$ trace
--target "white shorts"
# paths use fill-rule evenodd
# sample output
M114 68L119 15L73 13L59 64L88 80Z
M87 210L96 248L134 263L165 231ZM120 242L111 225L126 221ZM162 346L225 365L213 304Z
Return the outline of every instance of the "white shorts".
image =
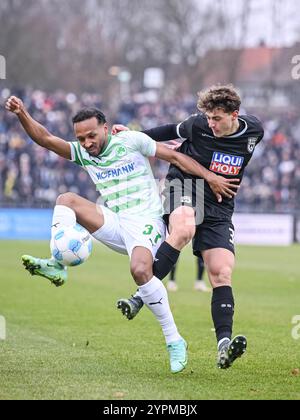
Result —
M128 254L131 259L132 250L136 247L144 247L150 250L154 259L156 253L162 242L164 242L166 233L166 226L162 218L154 219L150 217L140 217L136 215L128 215L116 214L106 207L100 206L104 216L104 225L91 235L97 240L119 253L124 254Z

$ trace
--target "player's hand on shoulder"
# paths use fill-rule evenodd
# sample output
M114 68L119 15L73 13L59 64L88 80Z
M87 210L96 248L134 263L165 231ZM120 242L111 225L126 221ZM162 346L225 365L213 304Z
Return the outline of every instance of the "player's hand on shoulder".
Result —
M240 181L239 179L228 179L223 177L219 175L215 175L212 171L207 179L207 181L209 185L216 197L218 202L221 203L222 201L222 197L230 198L234 198L236 196L237 192L240 187L239 185Z
M24 108L24 104L23 104L22 100L15 96L10 96L6 102L5 107L7 110L12 112L16 114L20 113Z
M122 131L129 131L129 128L121 124L114 124L112 127L111 133L112 135L116 135L118 133Z

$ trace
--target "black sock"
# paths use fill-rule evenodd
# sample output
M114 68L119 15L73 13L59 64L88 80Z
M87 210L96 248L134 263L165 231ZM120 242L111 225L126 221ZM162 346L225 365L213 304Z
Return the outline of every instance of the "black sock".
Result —
M211 306L211 311L216 333L217 340L218 342L227 336L231 340L232 332L234 309L234 300L231 286L222 286L213 289L213 292Z
M154 276L155 276L161 280L163 280L172 269L176 263L180 254L181 253L166 242L163 242L157 252L155 256L155 261L153 265L153 272Z
M197 280L203 280L204 267L204 263L202 257L197 257Z
M174 281L175 283L176 279L176 272L177 264L175 264L172 269L170 273L169 281Z

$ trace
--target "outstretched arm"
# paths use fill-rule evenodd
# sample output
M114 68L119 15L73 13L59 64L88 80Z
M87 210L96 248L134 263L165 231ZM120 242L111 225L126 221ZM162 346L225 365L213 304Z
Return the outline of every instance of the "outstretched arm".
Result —
M8 111L15 113L19 119L24 129L34 142L43 147L54 152L59 155L67 159L71 159L71 149L70 144L66 141L60 138L53 135L43 126L31 117L24 105L21 99L14 96L11 96L7 101L5 107Z
M179 138L179 134L177 131L177 125L175 124L167 124L165 125L149 129L143 131L141 132L147 135L154 140L158 142L162 142L172 140ZM126 126L119 124L114 124L112 127L112 134L114 135L122 131L126 131L130 130Z
M193 159L183 154L168 148L161 144L157 144L156 153L156 157L160 159L165 160L171 163L176 166L183 171L195 176L202 178L206 180L216 197L218 202L222 202L222 196L226 197L231 198L236 195L239 185L236 184L240 182L240 179L227 179L214 173L210 171L200 164Z
M177 125L175 124L167 124L165 125L145 130L142 132L146 134L154 140L160 142L172 140L179 138L179 134L177 132Z

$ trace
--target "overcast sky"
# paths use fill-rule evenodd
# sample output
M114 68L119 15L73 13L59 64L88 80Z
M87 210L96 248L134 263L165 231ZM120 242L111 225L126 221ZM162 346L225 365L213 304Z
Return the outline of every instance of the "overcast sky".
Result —
M260 41L264 41L268 46L289 46L300 40L300 0L220 0L220 3L215 3L210 0L194 0L199 8L208 7L212 12L221 4L224 9L232 21L232 30L236 32L241 25L235 25L236 19L239 19L246 2L251 8L249 29L248 27L248 33L236 34L238 39L242 39L244 44L250 46L254 46L258 45Z
M290 45L300 39L300 0L253 0L251 19L251 23L249 27L249 33L246 41L248 45L257 45L261 39L263 40L269 45L275 46ZM240 10L243 2L248 0L232 0L228 3L231 4L230 10Z

